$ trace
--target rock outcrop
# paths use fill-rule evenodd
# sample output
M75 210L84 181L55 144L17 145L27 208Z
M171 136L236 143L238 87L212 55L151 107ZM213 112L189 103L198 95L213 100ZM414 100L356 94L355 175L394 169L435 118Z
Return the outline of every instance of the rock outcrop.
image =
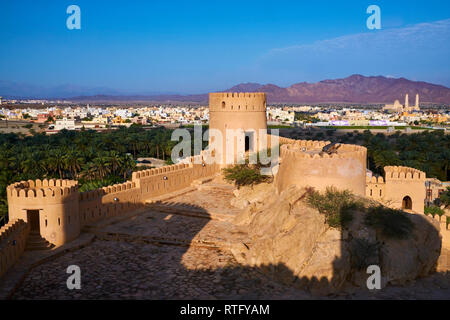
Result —
M398 240L384 237L382 232L367 227L363 224L365 213L354 211L352 223L344 230L331 228L326 224L324 215L306 204L307 189L300 190L292 186L276 196L274 185L270 184L263 184L252 187L245 187L236 191L232 204L245 209L235 218L234 223L247 233L248 237L245 243L234 243L231 250L237 261L241 264L259 268L272 275L279 280L321 295L335 293L345 288L365 288L368 275L365 268L361 268L361 262L368 265L373 264L379 265L382 273L382 285L391 284L403 284L411 280L428 275L434 270L441 250L441 241L439 233L439 223L423 215L407 214L415 226L412 234L407 240Z

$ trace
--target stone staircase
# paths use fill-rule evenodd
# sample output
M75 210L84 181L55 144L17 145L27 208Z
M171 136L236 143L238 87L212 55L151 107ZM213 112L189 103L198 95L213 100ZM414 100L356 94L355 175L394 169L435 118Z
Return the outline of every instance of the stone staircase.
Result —
M47 250L51 249L55 246L54 245L50 243L45 239L42 237L38 231L31 231L28 237L26 245L25 250L29 251L40 250Z

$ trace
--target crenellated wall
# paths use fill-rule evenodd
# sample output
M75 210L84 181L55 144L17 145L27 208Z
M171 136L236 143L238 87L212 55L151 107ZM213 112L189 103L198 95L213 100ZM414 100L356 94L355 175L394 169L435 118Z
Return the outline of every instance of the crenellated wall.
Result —
M330 143L329 141L321 141L299 140L293 142L292 140L280 139L280 165L275 182L279 193L291 185L295 185L299 187L312 187L319 191L324 191L328 186L333 186L339 189L347 189L358 195L365 196L365 185L367 148L355 145L341 144L335 153L330 154L322 152L322 148Z
M209 93L209 112L243 112L266 112L266 93L260 92L223 92L219 93Z
M136 181L127 181L127 182L106 187L91 191L80 193L79 202L79 211L80 227L99 220L115 216L137 209L141 204L140 190L136 185Z
M386 192L385 187L385 183L383 177L379 176L379 177L374 176L370 177L366 176L366 196L378 201L381 201L385 196Z
M410 210L419 213L424 213L425 187L426 174L422 171L413 168L400 166L384 166L385 175L384 179L381 177L368 177L366 181L366 196L382 202L393 208ZM408 196L411 200L409 208L409 204Z
M54 245L58 246L77 238L80 232L79 211L79 202L78 181L66 180L45 179L41 181L39 179L35 181L32 180L15 183L7 187L9 219L20 219L26 222L31 222L33 211L37 211L38 224L31 230L35 229L47 240Z
M146 170L133 173L133 181L138 181L142 199L158 196L185 188L190 186L194 180L214 175L218 170L218 166L215 164L208 164L197 157L192 157L190 162L168 166L157 169Z
M22 181L8 186L7 190L9 210L9 216L12 221L20 219L29 226L32 232L38 232L41 236L54 245L59 246L77 238L82 227L93 222L103 219L116 216L135 210L144 205L145 200L182 189L190 186L194 180L214 175L219 169L218 165L209 161L210 153L203 151L201 155L184 159L182 163L159 168L134 172L131 180L121 184L117 184L91 191L79 193L77 181L51 179Z
M0 278L4 275L9 268L14 265L24 251L26 245L26 241L30 230L30 226L22 220L10 220L7 224L0 228Z

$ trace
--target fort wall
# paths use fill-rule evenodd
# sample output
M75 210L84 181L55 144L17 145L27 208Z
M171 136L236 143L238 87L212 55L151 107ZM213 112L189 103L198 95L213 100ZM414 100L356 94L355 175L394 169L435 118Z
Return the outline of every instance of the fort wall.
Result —
M367 178L366 183L366 196L382 202L388 206L397 209L409 210L418 213L424 213L425 187L426 174L422 171L413 168L398 166L384 166L385 175L384 179L381 177L377 177Z
M182 189L190 186L194 180L214 175L218 169L217 164L209 164L205 161L208 153L204 152L200 155L184 159L184 163L166 166L161 168L133 172L131 180L121 184L117 184L86 192L78 193L78 181L50 179L22 181L8 186L7 191L9 210L9 216L11 220L22 220L26 223L32 225L32 230L39 232L42 237L57 247L77 238L83 226L104 219L120 215L135 210L144 205L145 200ZM33 215L35 220L33 224Z
M37 215L37 224L33 228L40 232L41 236L56 246L61 245L78 237L80 232L79 211L79 202L78 181L47 179L42 180L35 180L23 181L10 185L7 189L9 212L9 216L11 220L20 219L28 223L33 219L33 215Z
M135 210L141 205L140 190L136 186L136 182L132 181L127 181L127 182L97 189L92 191L84 192L80 193L79 202L79 212L80 226L81 228L88 224L107 218L115 216Z
M355 145L341 144L336 153L329 154L322 151L322 148L330 142L326 141L321 141L299 140L292 143L289 141L281 141L286 143L281 145L280 150L280 167L275 181L278 192L281 192L291 185L295 185L298 187L312 187L319 191L323 191L332 186L341 190L346 189L358 195L365 196L365 184L367 148Z
M22 220L10 220L7 224L0 228L0 278L4 275L9 268L14 265L24 251L26 245L26 241L29 233L30 227L27 223Z
M212 176L220 169L216 163L210 163L208 151L200 155L184 159L182 163L159 168L134 172L131 180L121 184L117 184L86 192L78 192L78 181L49 179L23 181L7 186L7 192L10 222L0 229L0 277L15 263L24 250L28 235L32 231L39 232L41 236L54 245L59 246L71 241L79 236L81 228L91 223L107 218L124 214L142 207L147 199L183 189L189 187L195 180Z

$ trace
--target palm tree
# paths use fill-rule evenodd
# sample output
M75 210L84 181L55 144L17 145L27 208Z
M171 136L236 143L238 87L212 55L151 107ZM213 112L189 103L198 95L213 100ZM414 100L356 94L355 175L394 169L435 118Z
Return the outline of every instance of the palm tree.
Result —
M64 159L65 163L65 167L70 171L73 179L76 179L81 168L84 162L84 160L76 151L72 149L65 155Z
M56 149L52 151L47 160L47 163L49 167L53 172L58 173L60 179L63 179L63 173L66 168L65 158L64 154L61 149Z

